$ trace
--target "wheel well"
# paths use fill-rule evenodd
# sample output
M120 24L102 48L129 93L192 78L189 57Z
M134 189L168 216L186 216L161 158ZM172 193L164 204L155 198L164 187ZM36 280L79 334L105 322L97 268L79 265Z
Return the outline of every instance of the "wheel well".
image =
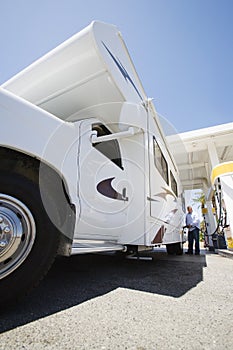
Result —
M40 191L42 201L46 210L46 212L52 201L52 206L56 211L56 221L54 218L50 218L54 225L61 234L61 242L59 250L59 254L64 255L68 255L73 238L75 221L75 207L71 202L68 194L65 188L64 182L60 175L53 169L43 162L31 156L15 150L4 147L0 147L0 171L4 171L5 173L18 174L28 179L37 185Z
M29 179L35 183L38 183L38 176L39 172L40 162L39 160L28 155L15 150L3 147L0 147L0 170L6 172L10 171L12 173L16 173L21 175Z

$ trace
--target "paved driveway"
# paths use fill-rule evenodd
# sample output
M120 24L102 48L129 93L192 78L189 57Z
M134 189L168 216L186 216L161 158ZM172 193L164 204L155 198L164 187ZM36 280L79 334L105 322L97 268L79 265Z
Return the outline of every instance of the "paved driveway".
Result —
M45 279L38 288L12 310L2 313L0 319L0 350L23 350L27 349L38 350L89 349L134 349L138 350L149 349L167 350L172 349L233 349L233 260L202 250L201 256L168 256L164 250L152 255L154 260L129 260L113 255L97 255L75 256L68 258L59 258Z

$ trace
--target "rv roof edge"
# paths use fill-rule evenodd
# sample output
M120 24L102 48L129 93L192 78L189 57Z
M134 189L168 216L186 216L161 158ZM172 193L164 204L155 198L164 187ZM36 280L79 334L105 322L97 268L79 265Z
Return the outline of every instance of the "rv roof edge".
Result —
M143 89L125 44L116 26L97 21L94 21L85 28L37 60L3 84L2 87L25 99L60 118L66 120L71 116L88 107L111 102L121 103L126 101L139 104L146 100L146 95Z

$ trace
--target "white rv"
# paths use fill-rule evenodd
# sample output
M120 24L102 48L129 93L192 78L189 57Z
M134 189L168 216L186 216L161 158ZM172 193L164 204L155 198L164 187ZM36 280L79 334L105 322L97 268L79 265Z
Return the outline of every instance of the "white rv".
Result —
M115 26L94 21L86 28L53 50L2 85L0 89L0 118L1 122L0 155L0 302L16 298L37 283L47 271L57 254L66 255L109 251L136 252L165 244L169 253L181 254L183 238L181 231L183 216L181 197L182 193L177 168L167 145L153 105L146 95L120 33Z

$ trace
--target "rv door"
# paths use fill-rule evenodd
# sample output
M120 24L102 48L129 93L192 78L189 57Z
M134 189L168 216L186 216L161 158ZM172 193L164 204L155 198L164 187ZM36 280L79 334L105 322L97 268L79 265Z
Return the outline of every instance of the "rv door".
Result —
M80 125L80 146L78 159L79 177L79 194L81 210L80 218L77 230L80 239L114 240L118 242L119 236L123 234L127 219L128 185L127 177L121 155L121 151L119 143L117 139L112 139L102 142L92 142L92 135L102 136L111 134L109 128L101 123L94 120L85 120Z

